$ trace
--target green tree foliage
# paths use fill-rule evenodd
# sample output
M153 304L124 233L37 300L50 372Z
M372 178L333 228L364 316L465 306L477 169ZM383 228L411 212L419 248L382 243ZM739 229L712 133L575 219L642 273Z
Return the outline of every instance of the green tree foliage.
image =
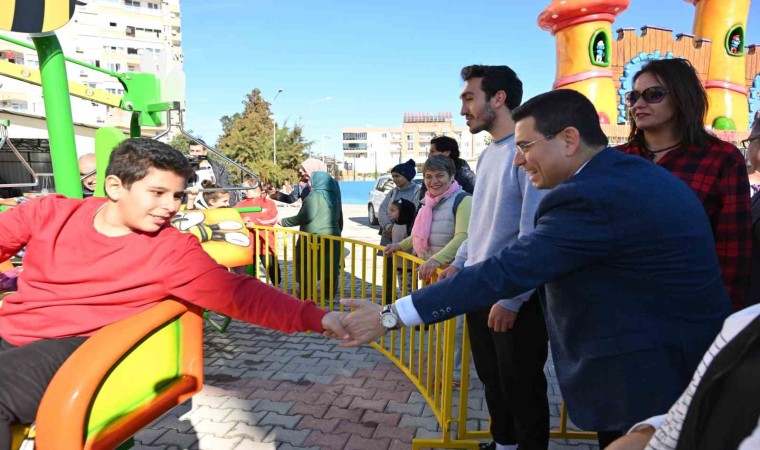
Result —
M191 141L188 137L183 134L179 133L174 136L169 143L169 145L178 150L184 154L188 154L189 151L188 148ZM191 134L192 134L192 131L187 131Z
M304 138L302 125L297 124L291 127L286 123L277 129L277 166L273 161L273 123L270 103L264 100L259 89L254 89L243 101L244 108L242 112L237 112L230 116L224 116L220 119L222 126L222 133L217 144L217 149L223 152L229 157L258 174L262 181L278 185L287 178L295 182L298 168L307 155L308 148L313 144Z

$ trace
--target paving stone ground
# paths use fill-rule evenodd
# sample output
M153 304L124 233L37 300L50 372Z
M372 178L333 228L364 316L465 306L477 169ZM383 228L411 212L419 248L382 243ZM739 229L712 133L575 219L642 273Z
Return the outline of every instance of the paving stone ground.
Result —
M226 333L219 333L207 327L204 334L205 386L199 394L156 420L135 436L135 450L180 449L225 450L272 449L409 449L413 438L438 438L441 433L431 408L403 373L372 347L345 349L319 335L302 333L286 335L234 320ZM373 242L378 241L377 230L367 226L365 206L346 205L343 210L347 220L346 237ZM473 371L468 400L468 429L488 429L488 415L483 398L483 390ZM545 370L548 380L552 427L558 427L561 398L553 366L550 359ZM551 450L595 450L599 447L592 441L553 440L550 444ZM282 216L292 215L298 210L290 207Z

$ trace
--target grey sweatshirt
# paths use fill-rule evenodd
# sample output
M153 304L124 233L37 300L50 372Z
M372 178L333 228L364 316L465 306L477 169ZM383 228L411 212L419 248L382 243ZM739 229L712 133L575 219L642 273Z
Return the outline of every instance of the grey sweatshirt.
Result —
M472 208L468 231L469 239L462 244L452 265L460 269L479 263L506 247L511 246L518 238L533 232L536 211L540 202L549 191L535 189L524 170L513 166L516 150L513 134L489 145L480 155L477 167L477 180L472 200ZM523 302L527 301L534 289L511 299L503 299L499 301L500 305L512 311L519 311Z

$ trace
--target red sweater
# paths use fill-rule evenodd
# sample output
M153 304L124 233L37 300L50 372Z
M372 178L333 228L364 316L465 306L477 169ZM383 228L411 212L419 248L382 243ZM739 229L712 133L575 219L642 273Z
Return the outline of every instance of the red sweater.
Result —
M235 206L236 208L247 207L261 207L262 211L258 213L242 213L241 216L250 220L251 223L262 226L273 227L276 223L278 214L277 205L270 199L263 196L258 198L248 199L238 202ZM274 231L265 232L261 230L252 230L257 235L256 245L254 249L254 255L267 254L276 254L275 247L276 239ZM267 252L262 251L268 247Z
M310 330L322 333L321 319L328 312L317 308L312 302L302 302L252 277L231 273L206 254L195 237L168 226L153 235L135 233L115 238L102 235L93 226L94 215L106 199L92 198L84 200L69 199L58 196L46 196L0 214L0 261L8 259L25 245L24 270L19 279L18 293L6 296L0 309L0 336L11 344L22 345L41 339L91 335L104 326L141 312L170 296L252 323L288 333Z

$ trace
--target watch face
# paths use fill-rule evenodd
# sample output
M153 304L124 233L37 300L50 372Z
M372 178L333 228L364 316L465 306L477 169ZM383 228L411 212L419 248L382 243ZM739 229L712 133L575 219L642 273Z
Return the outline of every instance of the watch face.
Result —
M386 328L392 328L396 327L397 323L397 319L395 315L391 313L386 313L381 316L381 324Z

